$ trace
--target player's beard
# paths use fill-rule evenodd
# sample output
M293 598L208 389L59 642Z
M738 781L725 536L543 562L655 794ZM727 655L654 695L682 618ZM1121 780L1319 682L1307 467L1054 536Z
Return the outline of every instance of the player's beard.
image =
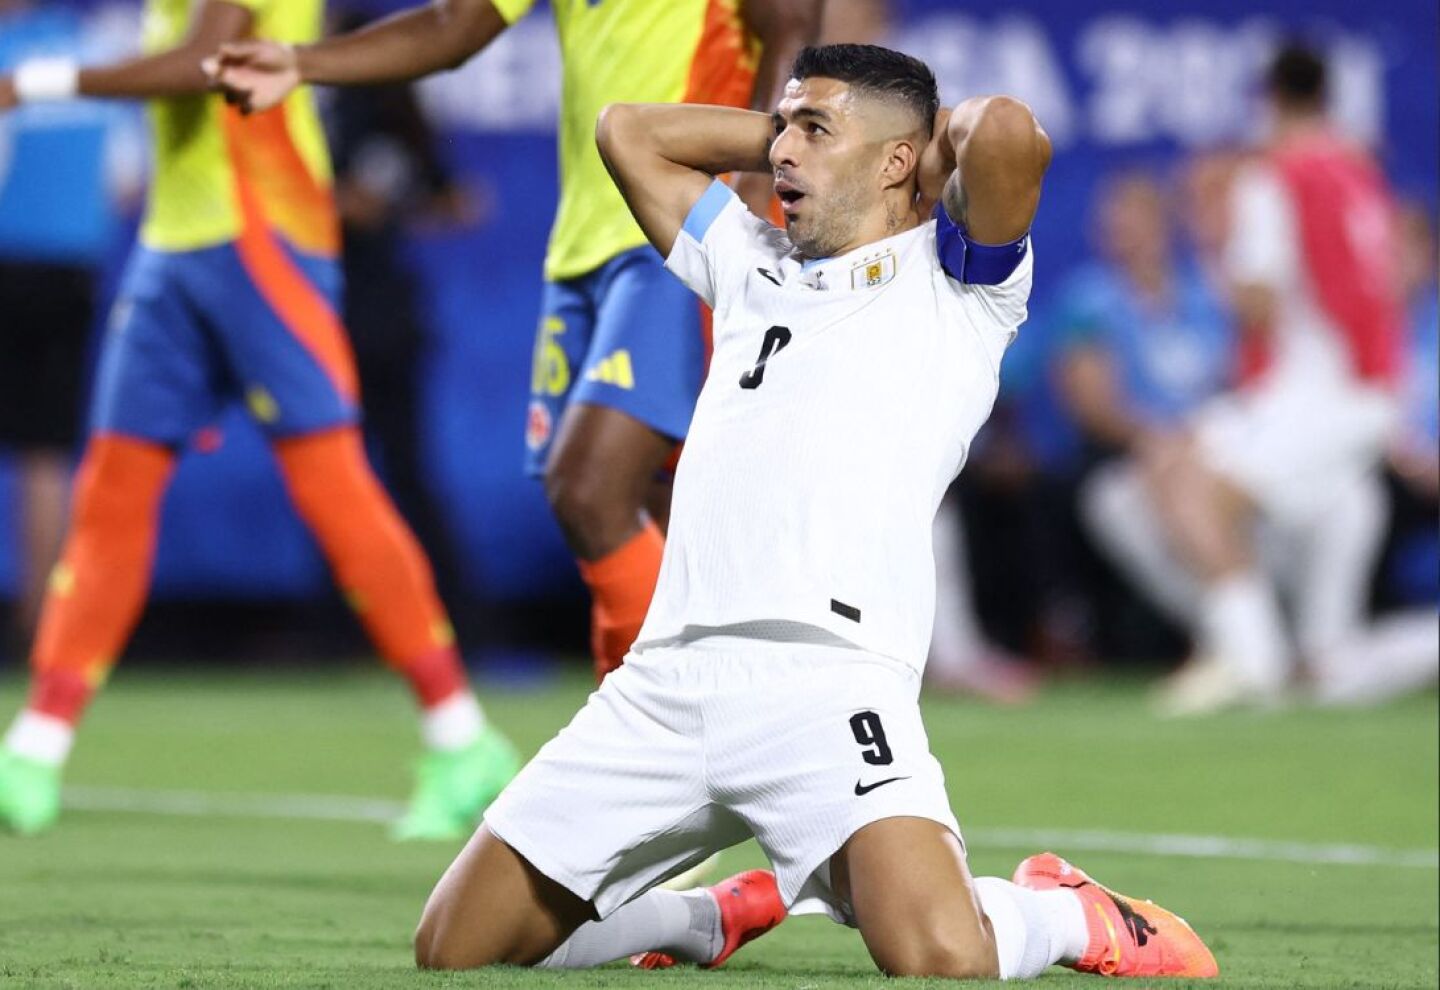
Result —
M807 205L806 214L787 223L787 232L793 245L808 259L821 259L835 256L845 245L853 241L870 206L870 199L873 193L863 175L856 174L849 181L841 183L824 195L807 194L805 201Z

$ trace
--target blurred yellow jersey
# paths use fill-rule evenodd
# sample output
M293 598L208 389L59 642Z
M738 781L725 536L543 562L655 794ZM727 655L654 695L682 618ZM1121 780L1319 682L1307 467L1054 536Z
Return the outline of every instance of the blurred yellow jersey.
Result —
M264 225L304 252L325 255L338 254L338 228L333 204L330 163L322 129L309 88L302 88L269 112L244 117L213 94L151 100L148 108L153 137L154 171L141 238L145 246L164 251L194 250L239 239L248 226ZM293 43L316 41L321 32L324 0L228 0L253 11L253 36ZM147 53L177 46L186 36L199 0L146 0L142 44Z
M619 253L647 242L603 165L593 137L598 112L610 102L688 102L749 106L759 51L758 41L746 31L740 11L741 0L551 0L563 60L563 88L559 134L560 198L547 253L545 276L553 281L575 278L595 269ZM535 0L492 0L504 18L512 23L533 7Z

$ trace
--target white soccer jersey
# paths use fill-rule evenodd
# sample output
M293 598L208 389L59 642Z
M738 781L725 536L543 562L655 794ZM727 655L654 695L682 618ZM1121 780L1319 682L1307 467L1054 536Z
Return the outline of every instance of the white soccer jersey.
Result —
M1001 357L1025 317L1033 264L1030 253L1001 285L966 285L949 276L939 261L935 220L839 257L801 264L785 233L751 215L729 189L717 181L695 206L665 263L714 309L714 352L675 478L670 523L658 585L636 648L704 635L707 629L768 621L800 623L922 670L932 627L934 584L931 526L940 498L966 459L971 440L993 407Z

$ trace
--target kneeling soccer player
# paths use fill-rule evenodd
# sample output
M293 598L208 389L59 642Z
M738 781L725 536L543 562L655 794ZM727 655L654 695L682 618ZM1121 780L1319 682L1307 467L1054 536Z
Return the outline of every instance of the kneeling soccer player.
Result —
M698 106L610 106L599 121L599 147L628 204L673 271L715 309L715 352L676 478L671 528L654 602L632 654L487 811L485 823L433 891L417 932L416 957L422 967L457 968L503 963L580 968L650 949L642 965L677 959L713 966L793 912L821 912L858 927L877 966L894 975L1034 977L1053 963L1114 975L1215 975L1215 959L1185 922L1156 905L1115 895L1051 853L1026 859L1011 881L973 878L916 703L935 597L930 521L995 398L999 360L1025 315L1032 273L1028 233L1051 152L1048 139L1024 104L994 96L939 112L934 77L920 61L879 47L832 46L802 51L775 115ZM669 876L753 834L774 865L687 894L652 888ZM783 232L753 217L714 174L772 169L787 221Z

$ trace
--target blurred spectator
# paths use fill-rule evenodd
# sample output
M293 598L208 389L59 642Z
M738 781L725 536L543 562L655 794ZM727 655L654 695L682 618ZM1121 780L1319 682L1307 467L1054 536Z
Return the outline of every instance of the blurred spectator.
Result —
M0 400L0 452L15 455L19 478L20 581L15 641L27 641L33 631L46 578L57 557L64 532L72 454L82 432L82 390L89 337L96 310L97 273L113 246L113 219L106 172L106 144L112 118L94 104L66 108L27 106L0 118ZM79 54L84 46L81 20L71 8L22 0L0 0L0 75L31 57Z
M1231 382L1234 367L1233 336L1229 317L1196 266L1179 257L1171 226L1167 196L1156 180L1143 174L1130 174L1111 181L1101 192L1096 210L1095 239L1100 260L1083 266L1070 277L1061 297L1059 372L1062 392L1069 409L1097 456L1141 454L1153 434L1171 434L1188 414Z
M342 225L345 286L342 305L357 363L365 406L363 433L388 490L432 561L437 586L462 643L473 649L492 634L480 598L466 582L451 527L433 494L425 470L426 437L422 385L431 342L417 277L406 258L406 235L420 226L474 221L478 205L453 179L436 150L436 140L409 84L336 88L328 95L326 122L334 162L336 202ZM337 31L351 31L365 23L368 17L352 13L338 20Z
M1195 420L1194 443L1170 444L1145 477L1167 541L1186 563L1183 578L1195 582L1193 626L1198 646L1196 658L1165 686L1161 704L1172 714L1198 713L1242 703L1271 702L1286 687L1295 657L1278 604L1277 584L1286 579L1295 600L1295 647L1321 684L1352 661L1385 510L1375 471L1395 420L1394 390L1403 320L1398 292L1393 207L1384 179L1368 155L1337 137L1326 118L1326 66L1309 49L1290 45L1279 52L1265 77L1274 132L1262 158L1238 173L1231 199L1231 227L1223 259L1245 338L1246 386L1207 406ZM1257 521L1279 546L1284 567L1268 568L1257 538Z
M1181 164L1178 179L1180 220L1196 266L1220 295L1225 296L1224 252L1231 228L1229 211L1223 206L1228 203L1235 176L1246 159L1241 152L1229 149L1209 149L1190 156Z
M1185 624L1193 619L1194 586L1170 554L1157 519L1146 504L1145 475L1162 470L1185 422L1199 406L1232 384L1234 369L1234 335L1230 316L1213 291L1213 283L1194 262L1181 256L1171 218L1171 201L1155 177L1131 172L1105 183L1097 198L1092 232L1099 259L1079 268L1068 280L1059 304L1057 369L1061 393L1087 447L1086 463L1100 465L1084 474L1077 496L1079 512L1089 538L1125 571L1142 576L1143 592L1174 622ZM1126 655L1167 653L1166 636L1151 628L1151 617L1136 607L1133 592L1118 601L1099 605L1107 619L1109 650Z

